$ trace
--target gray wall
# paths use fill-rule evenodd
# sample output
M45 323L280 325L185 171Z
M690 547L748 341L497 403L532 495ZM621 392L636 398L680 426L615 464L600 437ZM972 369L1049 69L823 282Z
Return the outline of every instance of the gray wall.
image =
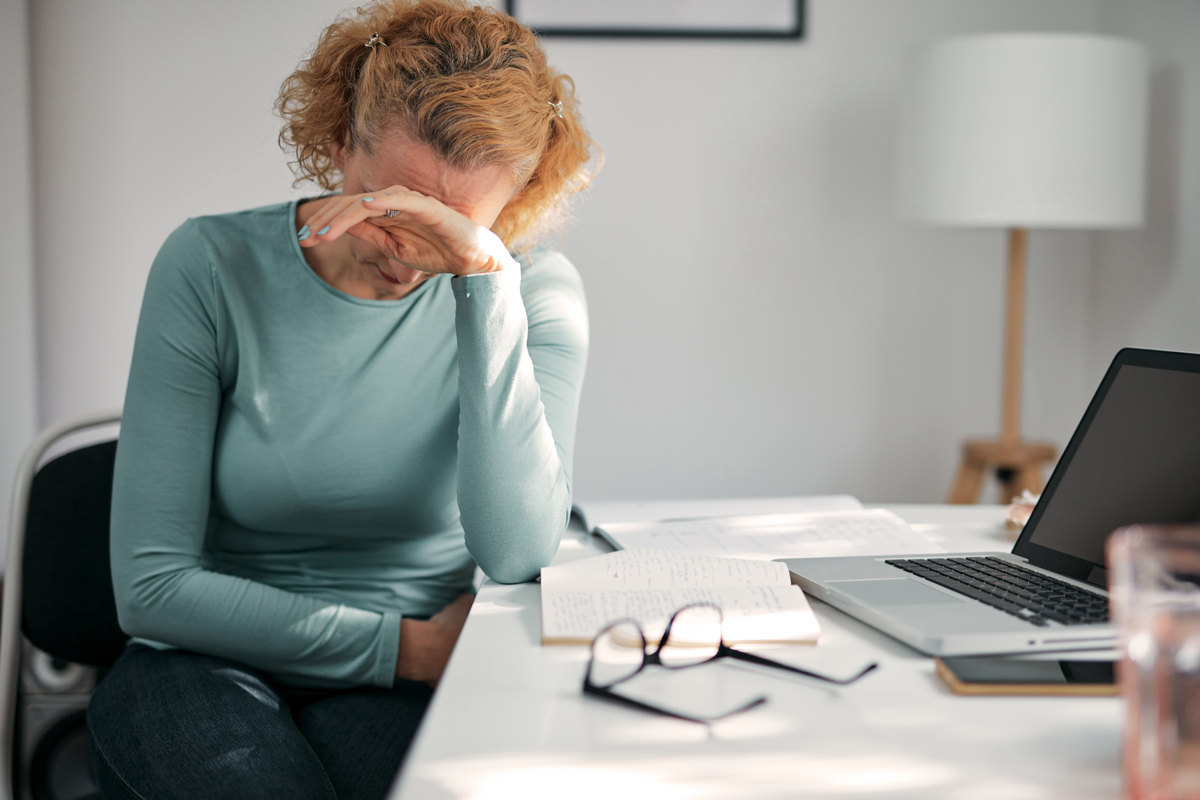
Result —
M1101 7L1098 27L1102 32L1139 39L1149 47L1151 70L1151 107L1148 175L1147 224L1141 231L1098 233L1094 235L1088 359L1093 372L1101 369L1110 352L1124 345L1200 352L1200 184L1200 3L1193 0L1141 3L1107 0Z
M25 0L6 0L0 4L0 175L4 176L5 190L0 193L0 216L5 226L4 246L0 250L0 531L7 531L13 473L21 453L27 447L37 427L34 320L34 265L31 166L30 72L28 54L28 13ZM4 564L4 541L0 539L0 568Z
M958 33L1015 30L1092 30L1097 9L1093 2L894 2L841 0L813 3L804 43L551 41L551 59L576 77L596 136L605 146L609 160L566 248L586 276L593 317L594 347L579 436L578 490L583 497L852 492L866 499L939 501L948 488L961 437L998 432L1004 233L921 228L897 220L893 192L899 73L906 50L925 42ZM1086 233L1051 232L1032 235L1025 431L1065 442L1095 382L1086 362L1089 242Z
M868 501L940 501L948 487L961 438L998 430L1004 233L926 228L900 222L894 213L893 180L899 70L907 49L948 35L992 31L1101 31L1143 39L1155 64L1149 224L1137 233L1036 232L1031 236L1024 430L1064 445L1112 353L1126 343L1200 350L1200 325L1189 312L1199 289L1199 22L1196 2L1082 0L811 0L808 37L802 42L549 40L550 60L576 78L588 121L608 160L561 244L585 277L591 307L593 348L579 426L575 487L582 498L851 492ZM169 231L189 216L248 207L294 196L271 109L276 89L341 3L306 0L180 4L133 0L112 5L40 0L31 9L39 422L121 403L143 283L154 253ZM6 327L4 404L15 413L31 390L19 347L9 348ZM19 287L4 294L5 323L33 319ZM25 428L0 440L0 466L11 462ZM22 59L4 46L5 80L20 81Z

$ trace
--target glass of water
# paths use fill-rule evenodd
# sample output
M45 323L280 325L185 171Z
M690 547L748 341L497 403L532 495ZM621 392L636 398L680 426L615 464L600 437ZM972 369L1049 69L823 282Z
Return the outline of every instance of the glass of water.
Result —
M1134 526L1119 529L1111 538L1108 546L1110 593L1114 622L1119 626L1122 657L1118 676L1126 705L1123 764L1127 795L1135 800L1200 800L1200 526Z

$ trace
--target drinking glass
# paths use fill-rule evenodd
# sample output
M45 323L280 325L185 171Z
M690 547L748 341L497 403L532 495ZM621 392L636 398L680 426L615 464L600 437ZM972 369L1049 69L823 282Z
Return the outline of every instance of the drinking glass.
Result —
M1119 626L1122 658L1119 668L1119 682L1126 705L1123 764L1127 795L1134 800L1200 800L1200 526L1134 526L1119 529L1110 539L1108 546L1110 593L1114 622Z

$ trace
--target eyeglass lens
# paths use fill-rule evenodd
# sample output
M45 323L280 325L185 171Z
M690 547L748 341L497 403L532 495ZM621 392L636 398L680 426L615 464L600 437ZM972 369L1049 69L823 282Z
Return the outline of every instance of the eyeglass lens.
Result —
M688 606L677 612L671 620L665 632L665 637L656 652L658 663L669 668L681 668L710 661L718 655L722 641L722 612L715 606L704 604Z
M646 641L639 627L631 621L623 621L612 625L604 629L593 642L591 662L589 668L589 677L593 684L601 688L607 688L628 679L642 669L645 657Z

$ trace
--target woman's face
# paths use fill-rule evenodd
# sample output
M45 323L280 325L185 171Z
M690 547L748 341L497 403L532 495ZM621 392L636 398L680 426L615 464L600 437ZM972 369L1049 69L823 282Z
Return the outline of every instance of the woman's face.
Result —
M427 146L400 133L384 138L373 154L347 150L336 143L331 149L331 156L343 175L343 194L372 194L397 185L433 198L485 228L490 228L517 188L508 169L500 166L486 166L469 171L460 170L447 165ZM345 237L361 278L382 297L402 298L431 275L390 259L374 246L357 238Z

